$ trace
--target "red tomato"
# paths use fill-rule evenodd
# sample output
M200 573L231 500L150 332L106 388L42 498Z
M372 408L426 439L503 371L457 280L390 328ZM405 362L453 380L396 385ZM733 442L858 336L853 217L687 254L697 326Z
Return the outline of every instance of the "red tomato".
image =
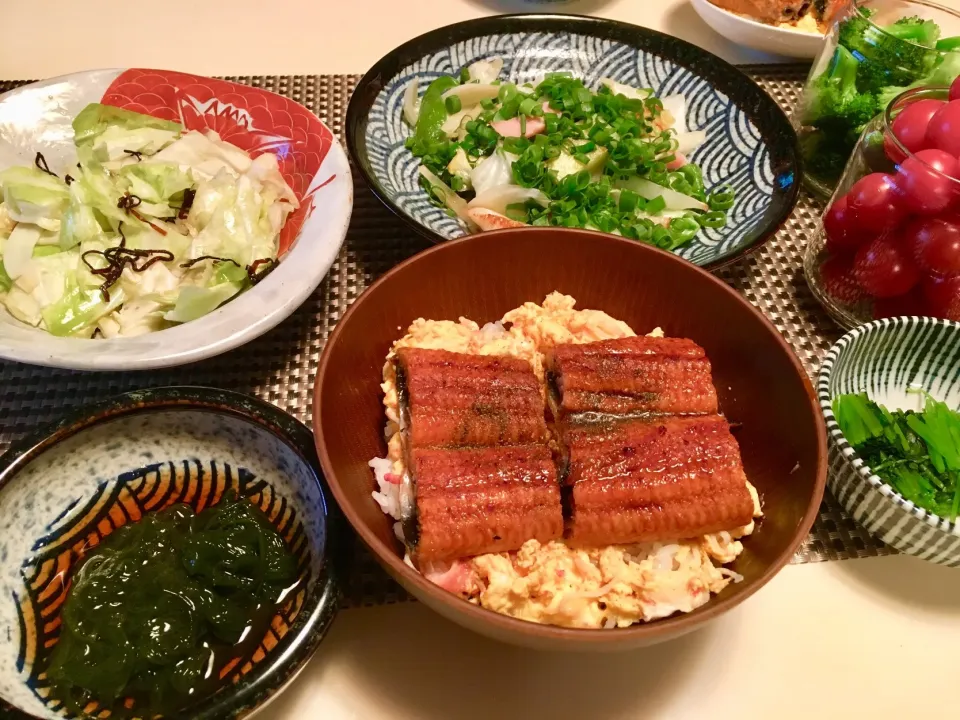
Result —
M903 238L909 248L918 267L921 271L937 273L945 275L960 274L960 216L953 215L948 217L928 218L918 218L909 223L903 230Z
M953 178L960 174L960 164L955 157L941 150L935 149L926 149L919 152L903 161L899 167L896 184L904 203L909 211L919 214L937 214L948 208L956 200L960 184Z
M942 276L930 275L924 278L921 287L932 315L960 322L960 276Z
M824 289L828 295L837 301L844 304L854 304L866 295L854 277L852 262L849 258L842 256L833 256L824 261L820 267L820 276Z
M862 234L875 235L898 226L907 214L900 197L893 176L883 173L871 173L859 179L850 189L847 196L848 207L853 217L853 222Z
M950 87L949 94L949 100L952 101L956 100L960 100L960 76L958 76L953 82Z
M856 220L849 208L848 195L844 195L835 200L823 217L823 222L827 247L833 253L851 252L861 245L869 237L855 224Z
M897 115L892 124L893 133L903 146L913 154L929 146L927 142L927 131L931 118L943 107L947 104L945 101L933 99L922 99L907 106Z
M864 245L858 250L854 260L853 271L858 284L871 296L883 298L903 295L916 285L921 275L913 261L904 249L890 238L881 236Z
M905 295L888 298L876 298L873 303L873 319L904 316L923 316L929 314L926 300L919 287L916 287Z
M930 119L927 131L927 145L944 151L955 157L960 155L960 100L952 100L937 111Z

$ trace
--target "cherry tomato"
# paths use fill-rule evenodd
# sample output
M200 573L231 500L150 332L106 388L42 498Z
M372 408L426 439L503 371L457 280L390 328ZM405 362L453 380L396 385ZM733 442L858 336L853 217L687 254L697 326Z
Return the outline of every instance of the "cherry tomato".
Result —
M945 276L929 275L923 279L921 287L932 315L960 322L960 276Z
M837 301L844 304L853 304L864 298L865 294L863 290L858 284L853 274L853 268L851 259L844 256L832 256L824 261L820 267L820 275L823 286L828 295Z
M898 244L888 237L881 236L864 245L858 250L854 260L853 268L854 276L862 289L872 296L882 298L903 295L916 285L920 278L919 271L907 252Z
M953 82L950 87L948 99L951 101L960 100L960 76L958 76Z
M890 230L898 226L907 214L893 177L884 173L871 173L861 178L851 187L847 197L848 206L853 218L853 222L861 233L871 235L878 234L886 230Z
M888 298L876 298L873 303L873 319L904 316L923 316L929 314L926 299L918 286L904 295Z
M903 146L913 154L929 146L927 139L927 131L931 118L943 107L947 104L945 101L933 99L922 99L907 106L897 115L892 124L893 133Z
M960 216L954 216L935 218L918 218L909 223L903 230L903 239L910 249L914 260L921 271L937 273L945 275L960 274Z
M836 199L823 217L823 221L827 247L833 253L852 252L870 237L856 225L856 220L849 208L848 196L844 195Z
M955 157L941 150L935 149L925 149L908 158L901 163L896 183L903 202L909 210L918 214L937 214L948 208L956 199L960 184L954 178L960 171L960 165Z
M944 151L955 157L960 155L960 100L952 100L937 111L930 119L927 131L927 145Z

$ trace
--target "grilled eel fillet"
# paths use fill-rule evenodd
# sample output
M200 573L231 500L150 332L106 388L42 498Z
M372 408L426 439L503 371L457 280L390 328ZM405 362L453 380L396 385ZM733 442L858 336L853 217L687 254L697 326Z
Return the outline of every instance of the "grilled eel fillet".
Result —
M557 420L579 413L624 414L654 413L671 414L714 414L718 412L717 394L712 382L710 363L701 347L687 339L640 336L585 344L559 344L547 355L546 363L549 388L548 401Z
M396 355L397 385L401 423L408 447L496 446L545 442L547 438L543 400L539 383L529 362L508 356L481 356L418 348L401 348Z
M405 522L404 533L418 562L442 561L481 554L518 550L527 540L536 539L545 542L563 537L563 523L559 487L551 452L544 444L493 448L447 449L413 449L410 468L414 488L416 513Z
M564 425L558 432L568 464L562 480L572 512L567 538L578 545L607 545L689 538L746 525L751 521L754 507L747 485L738 445L725 419L717 415L616 420L594 423Z

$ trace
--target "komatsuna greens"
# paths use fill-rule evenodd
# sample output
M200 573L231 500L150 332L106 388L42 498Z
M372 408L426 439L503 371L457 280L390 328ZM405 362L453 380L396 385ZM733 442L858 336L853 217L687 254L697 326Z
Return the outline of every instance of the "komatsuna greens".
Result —
M833 411L841 431L869 468L905 498L921 508L952 521L956 521L960 508L960 412L926 394L922 411L892 411L872 401L865 393L838 395L833 401Z

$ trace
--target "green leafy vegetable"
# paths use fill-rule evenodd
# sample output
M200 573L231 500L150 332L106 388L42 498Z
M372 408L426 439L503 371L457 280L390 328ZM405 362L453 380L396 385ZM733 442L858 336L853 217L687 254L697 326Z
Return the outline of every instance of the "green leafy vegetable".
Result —
M935 514L955 521L960 510L960 413L926 394L923 411L890 411L870 400L865 393L840 395L833 399L833 411L842 432L870 469L888 483L907 500Z

